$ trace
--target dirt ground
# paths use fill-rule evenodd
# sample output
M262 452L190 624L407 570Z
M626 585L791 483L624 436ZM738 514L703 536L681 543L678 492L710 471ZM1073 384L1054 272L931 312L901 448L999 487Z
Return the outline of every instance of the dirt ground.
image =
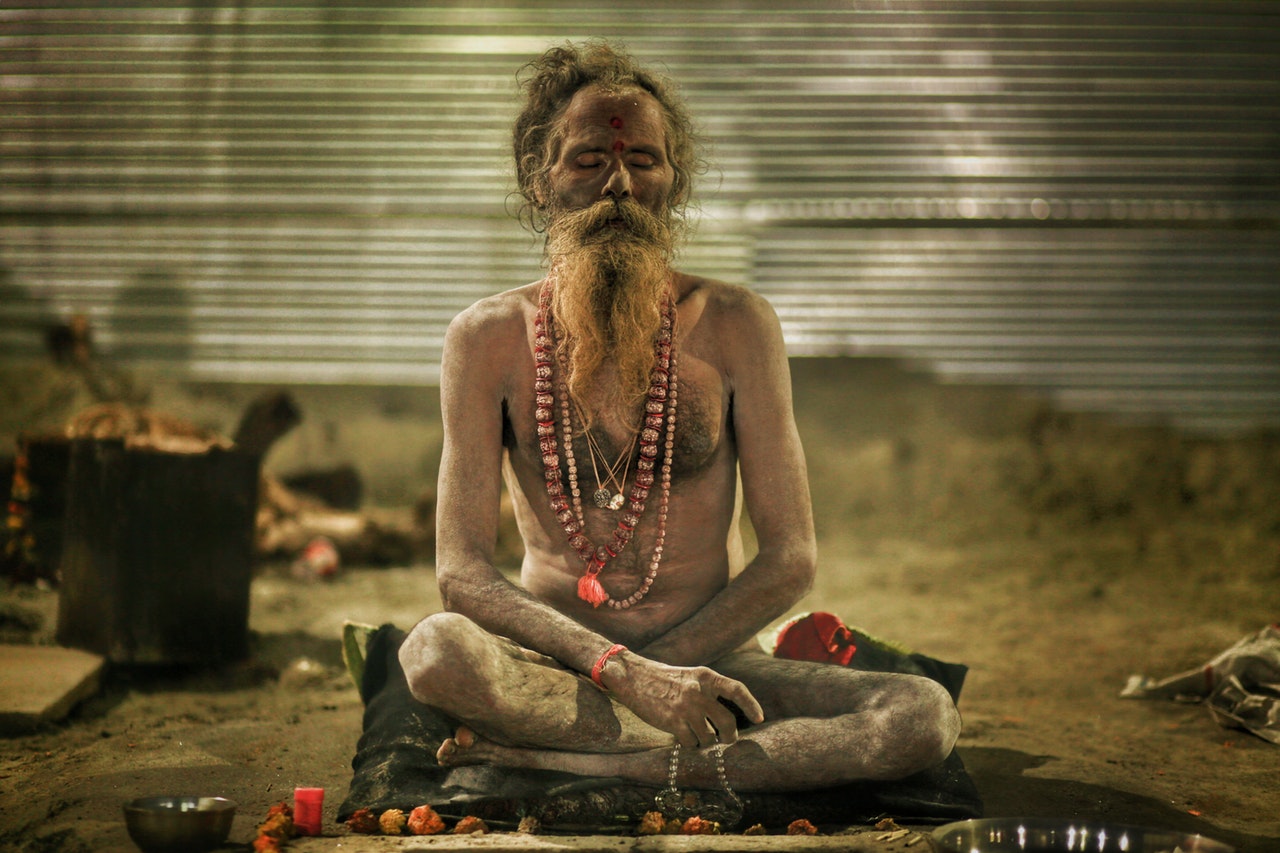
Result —
M972 667L960 703L966 725L959 749L985 800L987 816L1044 816L1184 829L1218 838L1248 853L1280 850L1280 748L1242 731L1220 728L1200 705L1118 699L1129 674L1170 675L1197 666L1280 616L1280 436L1194 437L1059 412L1006 390L942 385L893 363L852 360L800 360L795 363L797 413L805 439L820 536L821 578L798 610L828 609L869 632ZM199 671L110 670L102 691L58 725L0 741L0 849L24 852L131 850L120 807L136 796L183 793L227 796L240 804L227 849L245 848L270 804L290 799L295 785L325 787L326 838L295 842L303 851L410 849L411 843L351 836L331 819L346 790L361 717L360 700L341 666L338 637L343 619L407 626L439 606L428 558L390 567L344 567L331 582L299 580L279 561L260 566L251 591L252 658L240 664ZM306 422L274 450L266 466L282 471L349 460L361 468L370 504L401 508L432 488L438 431L431 389L297 389ZM40 426L77 402L70 385L38 372L8 372L6 434ZM6 641L50 642L57 591L19 585L2 595ZM158 389L151 402L216 428L228 429L251 389L174 388ZM578 838L552 846L617 850L622 841ZM519 849L528 839L492 836L466 845ZM876 850L872 832L855 837Z

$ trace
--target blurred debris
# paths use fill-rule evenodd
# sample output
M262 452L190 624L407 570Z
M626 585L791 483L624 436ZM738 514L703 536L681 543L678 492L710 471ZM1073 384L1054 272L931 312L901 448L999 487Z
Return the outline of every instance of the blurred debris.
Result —
M319 499L327 505L336 509L355 510L361 506L363 497L363 480L354 466L350 464L343 464L331 468L311 470L287 475L282 478L284 485L295 491L302 492Z
M230 449L234 446L230 440L179 417L163 412L118 402L110 402L89 407L72 418L66 429L66 438L120 439L128 449L146 448L169 453L203 453L213 448Z
M298 560L309 545L321 537L331 543L344 564L375 565L405 564L412 561L422 550L422 538L415 528L412 512L407 510L355 511L336 509L315 498L291 490L277 478L268 476L263 478L257 521L257 553L266 559Z
M318 536L309 543L291 566L291 573L294 577L305 580L329 579L335 576L339 570L340 556L332 541L325 536Z
M101 358L94 348L91 324L85 314L75 314L64 322L52 324L45 330L45 344L54 364L77 375L95 401L142 404L150 397L147 391L137 389L129 373L115 367Z
M320 662L308 657L300 657L290 662L282 671L278 680L281 687L288 690L295 690L316 688L324 685L332 675L332 671Z
M355 467L347 463L331 468L296 472L285 477L263 475L257 519L256 551L261 558L291 560L291 571L297 577L311 579L332 577L343 562L370 565L404 564L421 552L422 538L411 511L373 513L361 510L363 482ZM278 390L258 397L245 411L235 435L238 446L263 458L277 440L302 422L302 413L291 396Z
M1131 676L1120 694L1122 698L1167 699L1192 702L1205 701L1219 725L1246 730L1271 743L1280 744L1280 622L1246 637L1202 666L1159 680L1137 675Z
M301 412L293 398L285 391L271 391L259 396L249 404L242 416L234 436L234 443L245 452L263 457L277 440L302 422Z
M69 441L59 436L38 438L21 436L5 480L9 485L9 499L6 505L5 538L0 559L0 574L9 579L10 584L56 584L62 545L62 534L69 449Z
M259 395L246 406L232 439L174 414L124 400L99 401L83 407L47 435L21 435L15 455L0 461L0 487L8 492L0 562L0 574L12 583L57 582L62 546L70 443L78 439L121 440L127 449L147 449L165 453L200 454L215 448L243 452L261 462L276 442L302 421L301 410L289 392L274 390ZM255 552L260 558L289 561L298 575L313 578L332 576L341 564L386 565L407 563L434 549L434 506L416 514L412 508L360 511L364 483L355 467L348 464L325 469L295 472L283 478L264 475L258 489ZM70 324L49 337L56 360L74 365L83 363L90 348L87 324Z
M44 627L44 615L38 610L15 601L0 601L0 643L22 644L30 642L31 638Z
M88 317L83 314L75 314L65 322L51 324L46 330L45 335L46 346L55 364L63 366L74 366L88 363L92 355L92 336Z

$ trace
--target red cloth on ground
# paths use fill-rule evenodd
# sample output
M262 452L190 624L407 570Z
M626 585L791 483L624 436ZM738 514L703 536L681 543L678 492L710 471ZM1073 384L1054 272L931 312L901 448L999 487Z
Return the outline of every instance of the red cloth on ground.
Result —
M824 612L813 612L805 615L787 624L778 634L773 655L780 658L833 663L847 666L857 650L853 634L838 616Z

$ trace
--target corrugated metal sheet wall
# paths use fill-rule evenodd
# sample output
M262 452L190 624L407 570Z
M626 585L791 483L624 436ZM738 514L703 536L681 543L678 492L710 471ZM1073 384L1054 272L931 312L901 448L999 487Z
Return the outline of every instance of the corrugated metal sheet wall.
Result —
M1065 404L1214 428L1280 423L1280 6L1270 0L900 0L829 2L653 2L621 9L567 2L323 2L55 3L9 0L0 12L0 353L34 354L47 318L87 312L102 348L118 359L162 361L195 377L216 380L434 383L444 324L474 298L538 277L538 245L504 214L510 184L507 147L516 69L551 43L600 36L619 39L678 78L710 137L719 169L702 188L704 219L684 266L751 285L774 299L795 354L878 354L918 359L951 378L1017 383L1051 391Z

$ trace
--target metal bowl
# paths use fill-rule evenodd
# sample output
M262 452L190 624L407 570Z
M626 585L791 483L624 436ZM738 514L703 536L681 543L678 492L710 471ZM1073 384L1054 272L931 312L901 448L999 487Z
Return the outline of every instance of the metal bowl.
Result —
M963 821L942 826L933 831L933 840L943 851L962 851L966 853L1105 853L1175 853L1234 853L1234 848L1223 843L1197 834L1124 825L1062 820L1004 818Z
M135 799L124 806L125 821L130 837L145 853L169 853L210 851L221 845L229 835L237 804L230 800L218 797L178 796L160 796Z

